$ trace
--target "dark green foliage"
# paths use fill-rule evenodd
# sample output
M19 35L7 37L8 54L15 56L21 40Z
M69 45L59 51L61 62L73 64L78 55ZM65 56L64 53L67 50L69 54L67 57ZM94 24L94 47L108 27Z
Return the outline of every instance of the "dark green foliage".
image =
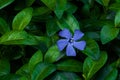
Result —
M120 35L119 31L120 25L120 0L0 0L0 80L120 80ZM66 56L65 51L66 50L60 51L59 50L56 42L60 39L58 33L65 28L69 29L72 34L77 29L78 29L85 33L84 37L80 40L85 40L87 44L83 51L76 50L77 55L74 57L70 57Z

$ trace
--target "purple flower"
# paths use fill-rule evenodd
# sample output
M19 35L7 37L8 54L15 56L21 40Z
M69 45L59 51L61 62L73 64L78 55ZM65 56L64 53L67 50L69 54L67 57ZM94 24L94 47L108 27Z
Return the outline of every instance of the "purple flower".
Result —
M78 41L84 36L84 32L83 34L80 30L75 30L73 38L72 35L68 29L65 29L59 32L59 34L60 37L62 37L64 38L57 41L57 45L60 51L62 51L66 46L66 55L69 56L76 56L76 51L75 53L74 47L78 49L79 50L84 50L85 46L86 46L86 42L84 41Z

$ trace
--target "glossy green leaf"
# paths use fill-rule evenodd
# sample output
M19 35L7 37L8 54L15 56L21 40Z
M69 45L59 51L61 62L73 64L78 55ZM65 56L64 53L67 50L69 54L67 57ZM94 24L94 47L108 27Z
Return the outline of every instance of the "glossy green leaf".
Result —
M30 70L29 72L28 64L24 64L23 66L19 68L16 72L16 74L20 75L24 78L21 78L19 79L22 80L23 79L23 80L27 78L27 79L31 79Z
M15 1L13 0L0 0L0 9L1 9L7 6L13 2Z
M118 27L120 26L120 11L118 11L115 16L115 26Z
M8 60L4 59L0 59L0 76L6 75L10 73L10 62L9 64Z
M38 40L32 35L28 34L24 31L13 31L9 32L3 35L0 39L0 44L11 45L21 44L26 45L37 45L38 44Z
M37 63L44 61L43 60L43 55L41 51L39 50L35 53L34 54L30 59L28 64L30 72L31 71L32 72Z
M49 36L53 36L59 29L59 28L56 23L54 18L53 20L52 18L52 20L47 21L46 25L47 31L47 35Z
M67 0L56 0L56 7L54 11L56 15L59 19L61 18L66 8Z
M26 1L26 5L29 6L31 6L34 2L36 0L24 0Z
M37 64L33 71L32 75L31 80L42 80L48 76L56 70L56 68L53 64L45 63L40 63L38 64Z
M67 71L78 72L82 72L83 66L84 65L80 62L76 60L70 59L69 60L65 60L58 63L57 64L57 69L60 70Z
M2 18L0 18L0 33L3 34L9 31L10 31L10 29L6 21Z
M41 0L46 6L52 10L54 10L54 9L56 5L56 0L50 0L52 1L46 0Z
M108 66L104 68L100 71L99 75L98 75L96 80L116 80L117 78L118 73L117 69L112 67L113 66Z
M100 56L99 60L93 60L89 57L85 59L83 66L83 74L85 75L83 75L85 79L86 80L90 80L97 71L100 70L101 67L106 63L107 59L107 53L105 52L101 52L101 56Z
M112 26L114 25L106 24L108 25L104 25L101 31L100 36L102 43L103 44L105 44L116 38L119 32L119 29L114 27Z
M58 20L56 21L58 26L61 28L59 29L65 29L66 28L73 32L73 34L76 29L80 29L79 24L75 17L73 15L69 14L68 15L60 20Z
M29 8L26 8L21 11L15 16L13 20L12 25L13 30L23 30L29 23L32 17L32 14L33 10L30 6Z
M34 8L33 12L33 16L38 16L46 14L51 12L49 8L47 7L41 6L43 7L40 7Z
M82 80L79 76L72 72L58 72L49 80Z
M99 59L100 55L100 51L99 46L95 40L91 39L86 39L87 44L85 50L84 48L83 53L90 57L91 58L95 60Z
M57 46L55 45L51 47L50 47L46 53L44 57L44 61L47 62L52 63L57 61L63 57L65 55L59 52L61 51L59 51Z

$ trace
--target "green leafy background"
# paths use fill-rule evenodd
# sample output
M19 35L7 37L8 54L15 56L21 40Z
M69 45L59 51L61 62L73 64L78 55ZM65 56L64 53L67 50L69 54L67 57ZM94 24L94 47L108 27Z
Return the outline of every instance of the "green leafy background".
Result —
M120 80L120 35L119 31L120 27L120 0L0 0L0 80ZM85 50L81 51L77 50L77 57L69 57L65 55L65 51L59 52L56 42L60 39L58 33L61 29L62 30L66 28L69 29L71 33L74 33L74 30L77 29L81 30L85 35L83 38L87 44Z

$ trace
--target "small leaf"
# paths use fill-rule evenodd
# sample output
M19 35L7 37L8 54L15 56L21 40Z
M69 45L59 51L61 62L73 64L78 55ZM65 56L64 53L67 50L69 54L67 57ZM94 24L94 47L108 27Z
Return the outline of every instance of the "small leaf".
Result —
M30 59L28 64L30 72L31 71L32 72L37 63L41 62L42 60L43 62L43 55L39 49L35 54L34 52L34 54Z
M108 25L104 25L101 31L100 37L103 45L104 44L105 44L116 38L119 32L119 29L114 27L112 26L114 25L106 24Z
M10 31L10 29L6 21L2 18L0 18L0 33L3 34L9 31Z
M8 60L4 59L0 59L0 76L6 75L10 73L10 62L9 64Z
M120 11L118 11L115 16L115 26L118 27L120 26Z
M59 29L59 28L56 23L54 18L53 20L52 18L52 20L48 20L46 24L47 32L48 36L53 36Z
M101 52L101 56L100 56L99 60L93 60L89 57L85 59L83 66L83 71L84 75L83 75L85 79L86 80L90 80L95 73L105 64L107 60L107 56L106 52Z
M33 10L30 6L29 8L26 8L19 12L15 17L12 23L12 26L13 30L23 30L29 23L32 17L32 14Z
M66 8L67 0L57 0L56 2L56 6L54 11L56 15L59 19L61 18Z
M78 72L82 72L83 66L84 65L80 62L79 61L70 59L71 60L65 60L58 63L57 64L57 69L60 70L67 71Z
M33 36L28 34L24 31L13 31L9 32L3 35L0 39L0 44L11 45L21 44L26 45L37 45L38 44L38 40Z
M34 2L36 0L24 0L26 1L26 5L29 6L31 6Z
M98 45L96 41L92 39L86 39L87 45L85 49L84 51L83 49L83 53L90 57L91 58L95 60L99 59L100 55L100 50Z
M52 10L54 10L54 9L56 5L56 0L50 0L52 1L46 0L41 0L46 6Z
M1 9L7 6L13 2L15 1L13 0L0 0L0 9Z
M37 64L33 71L32 75L32 79L30 80L44 80L44 78L45 78L55 71L56 69L56 67L52 64L44 63L41 63Z
M63 57L65 55L59 52L61 51L59 51L57 46L55 45L51 47L50 47L46 53L44 59L45 63L46 62L52 63L57 61Z
M58 26L61 28L59 29L65 29L66 28L70 30L71 30L72 33L73 31L73 34L76 29L81 29L79 27L79 23L78 22L74 16L70 14L68 14L68 15L60 20L56 21Z
M72 72L58 72L49 80L82 80L79 76Z

